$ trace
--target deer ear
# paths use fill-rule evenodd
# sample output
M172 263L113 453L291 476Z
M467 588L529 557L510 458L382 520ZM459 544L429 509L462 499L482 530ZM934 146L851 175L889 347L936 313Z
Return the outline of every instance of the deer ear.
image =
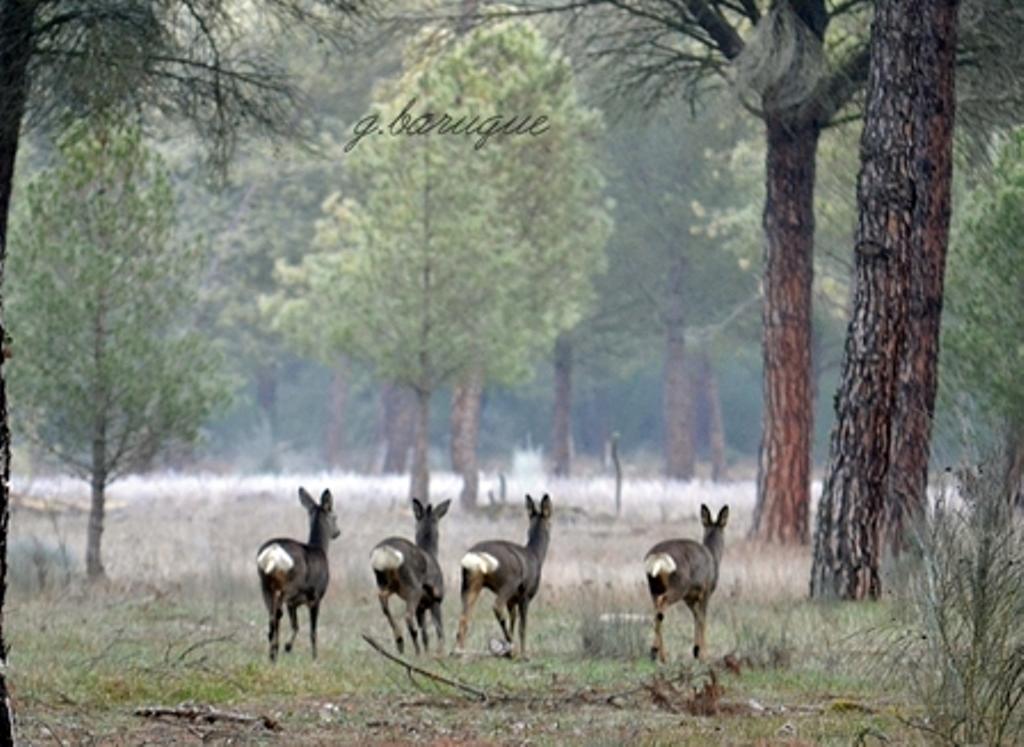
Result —
M433 514L435 518L439 520L448 512L451 503L451 499L448 499L433 508Z
M713 524L712 517L709 508L703 503L700 510L701 519L703 526L708 527Z
M300 502L307 511L312 511L316 509L317 505L311 495L306 491L304 487L299 487L299 494Z
M729 515L729 506L724 506L719 513L716 523L720 528L724 528L727 523Z
M333 497L329 489L325 489L322 494L320 502L321 507L325 510L329 511L333 511Z
M541 515L545 518L550 518L552 511L552 503L549 495L545 493L541 501L540 511Z
M526 494L525 501L529 516L531 517L537 513L537 509L533 499L529 494Z
M416 498L412 498L412 505L414 513L415 518L418 520L422 519L425 513L425 510L421 502Z

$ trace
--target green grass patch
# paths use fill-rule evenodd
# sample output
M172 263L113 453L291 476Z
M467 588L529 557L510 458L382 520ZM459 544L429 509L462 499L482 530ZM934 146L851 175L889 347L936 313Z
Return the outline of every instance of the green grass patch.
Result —
M390 633L379 611L369 604L344 606L341 593L329 598L321 618L319 660L311 661L305 611L301 612L296 650L273 665L267 660L265 613L256 591L217 598L178 587L170 591L120 590L15 599L9 616L10 664L22 728L29 742L44 741L51 732L70 742L113 734L143 742L154 728L211 731L215 726L149 722L131 715L140 706L192 703L274 716L291 739L316 742L409 741L420 738L563 744L852 743L879 744L877 735L903 743L918 739L896 716L910 706L893 700L868 664L871 632L890 615L885 605L757 604L721 599L712 609L708 640L721 691L716 714L696 715L687 709L706 680L689 657L693 624L685 608L673 608L664 626L671 664L658 667L645 657L651 629L646 621L601 631L611 637L595 651L592 639L596 615L644 608L628 595L582 605L570 595L539 598L531 610L528 661L488 657L487 641L499 631L484 604L474 616L467 658L422 656L417 664L490 693L494 702L483 706L440 684L408 673L369 649L358 634L366 630L391 649ZM282 735L220 724L215 727L241 729L245 740L280 739ZM740 663L738 675L720 663L727 653ZM457 618L456 605L450 601L445 614L450 627Z

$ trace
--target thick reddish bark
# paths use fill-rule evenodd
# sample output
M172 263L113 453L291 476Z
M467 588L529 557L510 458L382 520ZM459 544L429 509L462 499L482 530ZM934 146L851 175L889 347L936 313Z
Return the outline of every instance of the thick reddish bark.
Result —
M888 527L892 548L898 553L904 544L903 525L919 516L926 505L931 433L938 382L940 327L951 208L952 150L955 98L953 94L957 1L930 3L934 31L922 45L920 53L926 57L920 64L922 70L934 70L929 86L935 86L916 103L914 124L916 135L914 169L917 184L912 238L914 253L910 268L905 339L898 372L887 505Z
M663 378L665 475L670 478L684 480L693 478L695 468L695 460L692 418L692 387L686 364L685 331L685 260L681 257L674 257L669 268L666 289L666 343Z
M810 588L812 596L838 596L851 599L878 598L882 591L881 576L882 532L893 489L923 489L926 476L929 428L919 432L917 416L930 414L935 400L908 393L906 377L916 370L927 383L934 374L942 280L931 275L942 270L948 233L949 167L953 109L953 58L957 0L879 0L873 25L867 112L861 142L861 168L858 187L859 222L856 234L854 312L848 329L825 484L818 511ZM926 439L909 450L896 441L911 437ZM926 408L908 416L906 406ZM915 474L896 475L905 466ZM935 339L910 339L932 334ZM948 120L939 126L935 117Z
M765 232L763 322L764 407L757 496L752 534L766 540L781 543L803 543L807 541L810 486L810 450L812 426L811 326L814 232L813 199L816 151L820 130L815 122L791 121L781 116L766 116L767 150L767 188L763 222Z
M382 471L386 474L400 474L405 472L409 453L413 443L415 428L415 407L413 394L408 388L393 384L383 384L381 391L381 430L385 450Z
M554 351L554 400L551 443L552 469L554 476L566 477L570 475L572 453L571 430L572 369L573 357L572 343L564 333L557 338Z
M4 634L4 619L7 579L7 544L9 524L10 437L6 385L3 367L8 355L8 331L4 323L2 306L7 250L8 222L15 166L22 120L25 110L29 86L28 65L32 51L32 30L36 8L36 3L2 2L0 6L0 744L14 744L14 713L6 680L8 650Z
M332 373L329 391L329 402L328 419L325 432L325 461L330 468L340 468L344 460L345 442L345 413L349 391L347 366L343 360L338 362Z
M451 458L453 470L462 476L463 485L460 495L460 505L467 510L476 509L479 486L478 445L479 424L483 389L483 376L481 371L473 370L453 388L450 429L451 429Z

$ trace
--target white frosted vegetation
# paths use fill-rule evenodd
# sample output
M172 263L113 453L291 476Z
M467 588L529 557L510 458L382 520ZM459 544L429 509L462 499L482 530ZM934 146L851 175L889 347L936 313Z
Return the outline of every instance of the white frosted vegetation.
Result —
M300 484L315 493L329 487L335 497L342 535L330 548L333 594L345 593L340 589L372 590L371 549L389 535L413 537L413 518L407 501L408 477L323 473L262 475L164 474L124 478L109 488L110 510L104 539L109 574L116 580L147 583L212 582L225 587L255 585L254 555L261 543L277 535L307 540L307 517L296 496ZM486 510L470 514L459 510L457 502L441 530L439 557L452 601L456 600L461 559L470 546L483 539L501 538L525 543L527 523L523 494L552 495L555 517L542 594L577 594L583 589L599 588L624 593L623 598L642 611L649 605L644 588L644 556L660 540L677 537L701 538L699 507L705 502L714 512L727 503L732 511L718 594L758 598L795 597L805 595L809 568L809 549L766 546L746 541L756 491L753 481L717 484L701 481L679 482L660 479L626 479L623 486L623 515L614 517L614 480L609 477L555 479L539 474L508 477L506 504L490 506L486 495L499 493L497 475L483 474L480 485ZM12 535L51 538L54 530L48 516L37 509L49 505L59 510L59 529L74 556L83 553L89 494L87 483L67 477L14 479L15 508ZM432 474L432 501L457 496L461 482L453 473Z

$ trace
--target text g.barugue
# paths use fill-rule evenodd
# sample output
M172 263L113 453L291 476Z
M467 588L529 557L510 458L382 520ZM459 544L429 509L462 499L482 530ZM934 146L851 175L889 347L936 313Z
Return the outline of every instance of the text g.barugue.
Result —
M473 148L480 151L492 137L537 136L549 130L551 124L546 116L524 115L504 116L495 114L490 116L468 115L453 116L445 112L439 113L427 111L415 117L412 111L417 101L414 96L405 106L386 126L382 124L380 115L375 113L362 118L353 127L354 136L345 144L344 152L349 153L368 135L412 136L421 135L440 135L473 138Z

